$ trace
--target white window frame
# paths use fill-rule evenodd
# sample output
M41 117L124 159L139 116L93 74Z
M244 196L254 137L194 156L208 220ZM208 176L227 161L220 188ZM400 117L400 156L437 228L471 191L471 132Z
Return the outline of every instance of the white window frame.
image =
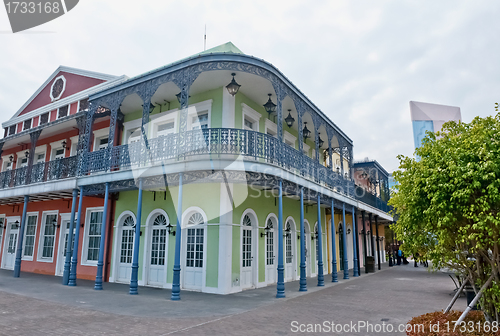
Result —
M25 226L25 230L23 234L23 239L22 256L22 260L24 260L33 261L35 253L37 252L36 247L37 230L38 226L39 212L28 212L26 221ZM33 244L33 255L31 256L25 256L24 254L25 252L26 240L27 242L26 235L28 224L28 218L31 216L36 216L35 228L35 232Z
M294 148L296 148L296 142L297 138L287 131L285 129L284 133L284 137L285 143L289 142L293 144L288 144Z
M30 129L34 127L33 125L34 121L34 119L27 119L22 121L23 127L23 131L29 130ZM26 120L31 120L30 127L31 128L25 128L25 121L28 121Z
M309 156L310 148L311 147L304 142L303 145L303 154Z
M128 133L133 130L141 127L142 121L141 119L134 119L136 120L129 121L124 123L123 125L124 127L122 137L122 144L128 144L129 136L129 134Z
M161 113L151 116L151 120L147 136L149 140L150 139L157 138L158 126L162 125L167 123L174 122L174 133L178 133L178 115L179 109L173 109L171 110L165 111ZM134 127L141 127L140 120L139 118L139 125ZM129 129L133 128L131 126Z
M90 260L92 261L87 260L88 256L88 252L89 236L88 231L90 223L91 216L90 216L92 212L100 212L98 211L104 212L104 207L91 207L93 208L88 208L86 209L85 218L85 223L84 225L82 249L80 264L86 266L97 266L98 261L96 260L97 261ZM104 213L103 215L103 220L104 218ZM105 225L104 223L101 225Z
M43 145L35 148L34 158L33 161L33 165L34 165L38 163L37 160L38 155L43 154L44 154L44 162L48 161L47 160L46 153L47 149L47 145Z
M3 251L4 247L2 243L6 234L7 230L7 221L6 214L0 214L0 219L4 218L3 219L3 228L0 228L1 232L0 241L0 252L2 255L2 259L3 257ZM1 265L1 261L0 263Z
M208 99L210 100L203 101L195 104L189 105L188 110L187 129L188 131L192 130L193 122L193 117L197 116L197 115L208 113L208 123L207 127L211 129L211 115L212 105L213 99Z
M55 228L54 237L54 243L53 248L52 257L42 257L43 253L44 241L45 236L44 233L46 224L47 216L52 215L56 215L56 221L59 217L59 210L51 210L49 211L42 211L42 219L40 227L38 242L37 256L36 260L39 262L43 262L52 263L54 260L54 256L56 252L57 228Z
M71 102L70 104L64 105L61 106L57 108L56 120L61 119L60 115L59 117L60 108L67 106L68 107L67 114L67 115L61 118L65 118L69 116L70 116L71 106Z
M109 127L101 129L100 129L93 132L94 138L93 147L93 151L98 151L99 149L100 144L99 144L101 139L110 137L109 136ZM110 140L111 139L108 139L108 144Z
M63 140L60 140L50 143L51 149L50 156L50 160L48 161L52 161L55 160L56 152L57 150L64 149L62 143L66 139L61 139ZM64 154L66 154L66 150L65 149ZM47 162L47 157L46 160Z
M71 144L70 152L70 156L75 156L77 153L79 136L78 135L70 138Z
M260 120L263 116L258 112L254 110L244 103L241 104L242 108L242 129L248 129L245 125L245 119L247 119L254 124L252 130L255 131L259 132L260 126Z
M15 161L10 162L10 155L4 155L6 156L2 156L2 172L9 170L13 170L12 169L14 162ZM7 164L10 163L11 163L11 168L9 169L7 169Z
M277 124L268 119L266 119L265 122L265 134L268 134L268 131L272 131L270 133L274 134L273 136L277 137Z

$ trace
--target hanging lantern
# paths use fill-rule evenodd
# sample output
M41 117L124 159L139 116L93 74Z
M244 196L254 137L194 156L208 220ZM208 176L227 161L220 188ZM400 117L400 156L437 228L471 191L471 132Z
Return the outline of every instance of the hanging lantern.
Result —
M303 129L303 134L304 140L309 139L311 135L311 131L307 129L307 122L304 122L305 125Z
M270 115L276 111L276 107L277 105L272 102L271 98L272 94L270 93L268 94L269 98L265 105L263 105L268 113Z
M285 121L288 127L291 128L293 125L295 120L291 115L291 109L288 109L289 114L288 115L285 119Z
M233 76L232 80L226 87L230 95L235 96L239 89L241 85L240 85L235 81L234 76L237 74L233 73L231 75Z
M324 143L324 142L320 137L320 133L318 133L318 144L320 149L323 145Z

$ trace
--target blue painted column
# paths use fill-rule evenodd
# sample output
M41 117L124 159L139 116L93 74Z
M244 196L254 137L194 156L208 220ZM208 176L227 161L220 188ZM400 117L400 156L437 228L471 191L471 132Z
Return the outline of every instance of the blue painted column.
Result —
M279 203L278 218L278 263L277 267L278 275L277 287L277 291L276 298L285 298L284 270L283 257L283 215L282 192L282 181L280 178L279 183L279 200L278 205Z
M64 267L63 276L63 285L68 285L69 281L69 277L71 260L72 250L73 232L75 225L75 216L76 206L78 194L78 189L73 189L72 209L71 210L70 223L66 252ZM64 234L64 227L60 233L60 234Z
M344 254L343 258L344 270L344 279L349 279L348 263L347 250L347 235L346 231L347 231L346 225L345 214L345 203L343 203L342 208L342 222L343 228L342 232L343 238L343 248Z
M142 212L142 205L143 191L142 189L143 183L142 179L139 179L139 183L137 211L137 217L135 225L134 242L134 247L132 265L132 269L130 287L129 294L134 295L138 295L138 276L139 262L140 236Z
M21 265L22 254L23 242L24 233L25 229L27 212L27 207L29 200L29 196L25 194L24 199L24 203L23 210L20 227L18 237L17 247L16 254L14 269L14 277L20 277Z
M68 286L76 286L76 279L78 259L78 252L80 232L81 228L80 228L82 208L83 194L83 187L80 187L80 194L79 201L77 218L76 223L75 237L74 241L73 250L72 249L73 254L70 271Z
M335 229L334 212L334 200L332 197L331 206L331 215L332 213L331 220L332 244L332 282L338 282L337 264L336 251L336 233Z
M353 277L358 277L359 275L358 263L357 254L357 242L358 236L357 229L355 221L356 211L354 205L352 208L352 213L353 241Z
M106 227L107 221L108 200L109 196L109 182L107 182L105 186L105 197L104 204L103 217L101 227L101 233L100 242L99 255L98 259L96 276L94 290L103 290L102 284L103 280L103 264L105 244Z
M300 283L299 291L307 291L306 268L306 263L305 246L306 242L304 222L304 192L303 188L300 188L300 278L299 285Z
M180 300L180 275L181 267L180 262L181 240L181 234L182 230L181 227L182 205L183 185L183 174L179 172L179 188L178 195L177 218L176 236L175 252L173 272L173 279L171 296L171 300L175 301Z
M321 207L320 194L318 191L317 196L317 209L318 231L318 282L318 286L324 286L323 262L323 258L322 253L323 253L322 244L322 237L321 216Z

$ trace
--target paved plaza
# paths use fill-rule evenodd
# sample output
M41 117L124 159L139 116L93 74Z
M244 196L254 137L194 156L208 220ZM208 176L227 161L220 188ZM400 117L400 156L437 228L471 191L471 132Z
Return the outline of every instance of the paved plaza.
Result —
M336 284L331 283L331 275L325 276L326 287L317 287L315 278L308 280L308 292L298 292L299 282L286 283L286 299L275 299L276 287L272 286L224 296L182 291L182 301L174 302L169 300L170 290L140 287L140 295L134 296L128 295L128 285L105 283L103 291L94 291L92 282L80 280L77 287L67 287L60 284L61 278L25 273L18 279L13 279L11 271L0 270L0 335L226 335L286 335L295 334L296 326L311 324L322 324L326 321L343 324L362 321L374 324L405 324L411 317L428 312L444 309L452 298L450 294L455 288L447 273L430 273L423 267L415 268L411 265L388 268L385 264L381 271L348 280L341 280ZM463 310L466 305L465 298L460 298L454 308ZM352 335L382 335L385 333L368 333L358 331ZM390 335L405 335L395 332Z

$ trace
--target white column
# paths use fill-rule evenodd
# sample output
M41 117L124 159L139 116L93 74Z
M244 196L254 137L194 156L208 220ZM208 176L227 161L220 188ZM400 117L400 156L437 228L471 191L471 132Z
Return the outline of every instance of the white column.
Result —
M233 183L224 184L226 183L220 183L220 213L219 236L219 252L218 275L218 285L219 293L223 294L227 294L231 292L232 256L232 233L233 215L231 199L230 195L228 193L228 187L232 195L233 191Z
M221 90L223 90L222 111L222 127L225 128L235 128L235 97L229 94L225 87Z

